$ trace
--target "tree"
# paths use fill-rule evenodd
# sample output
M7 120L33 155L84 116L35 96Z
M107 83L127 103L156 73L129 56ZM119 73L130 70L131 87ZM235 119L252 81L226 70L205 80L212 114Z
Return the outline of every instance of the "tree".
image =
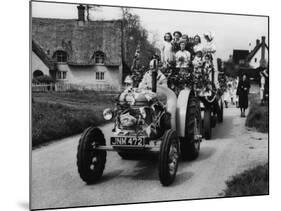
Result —
M130 8L121 8L122 13L123 29L123 36L124 44L123 42L124 50L124 64L125 70L123 75L125 76L130 73L130 68L134 60L135 52L138 45L140 46L140 51L139 62L138 66L141 67L148 67L151 57L155 54L156 50L155 46L148 41L148 34L147 30L142 27L140 23L140 17L137 15L132 13Z

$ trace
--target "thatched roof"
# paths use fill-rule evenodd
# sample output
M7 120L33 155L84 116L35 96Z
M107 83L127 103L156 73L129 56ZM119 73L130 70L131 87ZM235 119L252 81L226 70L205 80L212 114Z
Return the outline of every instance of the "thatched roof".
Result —
M49 58L42 48L42 47L38 46L40 45L38 44L33 40L32 41L32 50L41 60L50 70L55 70L55 66L56 67L54 62Z
M90 21L80 22L76 20L68 19L32 18L32 39L41 46L44 52L50 51L48 56L50 60L56 50L63 50L67 52L68 56L68 63L71 65L93 65L94 63L93 56L95 51L101 51L105 53L105 64L108 65L113 66L122 64L122 23L120 20L106 21Z

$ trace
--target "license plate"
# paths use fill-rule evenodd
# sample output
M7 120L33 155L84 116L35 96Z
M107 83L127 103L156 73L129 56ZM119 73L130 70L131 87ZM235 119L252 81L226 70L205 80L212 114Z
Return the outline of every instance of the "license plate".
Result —
M145 142L145 137L137 137L133 136L135 137L121 136L123 137L111 137L111 145L121 145L138 146L143 146Z

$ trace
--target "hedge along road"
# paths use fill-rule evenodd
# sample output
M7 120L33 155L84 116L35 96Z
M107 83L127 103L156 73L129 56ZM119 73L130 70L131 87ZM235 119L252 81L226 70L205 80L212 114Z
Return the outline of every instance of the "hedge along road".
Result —
M202 140L200 154L196 161L188 162L180 162L176 178L173 184L168 187L163 187L160 183L158 177L158 164L157 160L136 160L130 161L121 159L116 152L108 152L106 166L102 179L97 184L91 185L86 185L79 177L76 165L76 155L79 136L70 137L32 151L32 164L31 205L32 209L48 208L53 207L67 207L126 203L202 198L224 196L221 194L226 187L225 181L234 175L259 164L267 162L268 156L268 135L248 130L245 126L245 118L239 118L240 112L238 108L229 108L225 110L225 118L223 123L218 125L213 131L213 139L208 141ZM101 127L108 141L111 133L112 125L110 124Z

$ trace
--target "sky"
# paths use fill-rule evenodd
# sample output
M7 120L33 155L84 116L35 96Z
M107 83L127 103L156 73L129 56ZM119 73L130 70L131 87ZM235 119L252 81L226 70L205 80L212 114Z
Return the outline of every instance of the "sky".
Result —
M214 35L214 40L217 51L217 57L226 60L233 51L233 49L238 49L251 50L255 47L256 39L261 39L261 36L266 36L266 41L268 36L268 19L265 17L252 16L234 15L216 14L192 12L143 9L135 9L135 8L130 11L140 16L141 25L149 32L149 40L155 39L158 40L157 45L159 48L163 43L163 35L167 32L173 32L177 30L189 36L193 36L197 34L201 36L206 32L210 32ZM77 19L78 15L77 8L78 5L40 2L32 2L32 17L56 18L69 19ZM121 11L120 7L101 6L91 11L90 20L103 20L120 19L121 17Z

